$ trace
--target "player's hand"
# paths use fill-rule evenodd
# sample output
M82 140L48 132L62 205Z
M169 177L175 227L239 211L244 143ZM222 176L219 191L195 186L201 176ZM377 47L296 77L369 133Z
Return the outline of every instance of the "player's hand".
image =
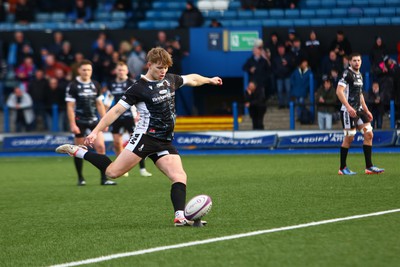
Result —
M212 78L211 79L211 84L216 85L222 85L222 79L219 77L214 77Z
M357 113L355 109L351 107L349 107L348 110L347 110L350 116L350 117L355 118L357 115Z
M74 125L70 125L71 131L72 133L76 134L80 134L80 130L78 126L75 124Z
M371 112L369 111L366 112L366 113L368 117L368 118L371 122L373 120L373 116Z
M93 147L93 145L95 141L97 138L97 134L93 132L92 132L85 138L84 143L87 146Z

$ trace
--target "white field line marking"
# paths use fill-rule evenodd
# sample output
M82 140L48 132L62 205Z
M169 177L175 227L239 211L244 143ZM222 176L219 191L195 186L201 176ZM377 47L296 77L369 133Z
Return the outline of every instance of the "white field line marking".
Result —
M173 245L158 247L135 251L115 254L79 261L49 266L52 267L65 267L82 265L89 264L106 261L114 259L133 256L146 254L155 252L168 250L193 246L235 239L252 236L260 235L264 234L290 230L309 227L338 222L351 220L383 215L393 213L400 212L400 209L394 209L390 210L366 214L356 215L347 217L325 220L290 226L276 228L245 233L227 236L208 239L199 241L195 241Z

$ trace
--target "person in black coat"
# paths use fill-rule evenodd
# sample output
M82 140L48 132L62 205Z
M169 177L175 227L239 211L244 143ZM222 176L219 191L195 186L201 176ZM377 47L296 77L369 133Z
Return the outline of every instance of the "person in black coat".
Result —
M186 8L182 13L179 19L179 24L180 28L200 27L203 25L204 19L203 15L202 14L197 7L195 7L192 1L187 1L186 4Z
M252 120L253 130L263 130L264 126L263 122L267 107L266 106L265 91L263 87L258 85L255 81L250 81L246 89L244 99L245 97L245 106L249 109L249 113Z

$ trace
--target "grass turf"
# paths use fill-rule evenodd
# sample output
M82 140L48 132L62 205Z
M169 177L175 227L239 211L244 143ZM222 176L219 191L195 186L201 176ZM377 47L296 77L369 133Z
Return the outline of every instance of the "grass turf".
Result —
M203 228L176 228L172 226L173 212L169 197L170 183L148 160L147 167L154 177L140 177L136 168L130 172L130 177L117 180L118 186L100 186L100 176L98 171L88 163L83 166L87 184L84 188L76 186L76 176L71 157L35 158L5 158L0 161L1 177L0 212L2 248L0 252L1 266L43 266L87 259L107 255L255 231L399 208L400 202L398 195L400 183L399 176L398 154L374 154L374 163L387 169L383 175L363 175L363 155L350 153L348 162L350 167L359 174L351 177L337 175L338 155L194 156L183 156L184 167L188 174L188 198L201 193L209 194L213 199L213 210L205 217L210 224ZM400 264L400 235L398 229L400 213L386 215L257 236L118 259L90 265L95 266L192 266L202 264L209 266L394 266Z

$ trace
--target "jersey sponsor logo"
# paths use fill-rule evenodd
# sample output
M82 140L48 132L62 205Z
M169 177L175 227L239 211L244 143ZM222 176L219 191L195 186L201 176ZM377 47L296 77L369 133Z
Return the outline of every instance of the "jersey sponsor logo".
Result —
M156 84L157 88L159 88L163 86L165 87L169 86L168 87L170 86L170 82L166 80L165 80L161 82Z
M153 97L152 100L153 103L160 103L166 100L167 99L171 98L174 94L174 92L172 93L167 93L164 95L159 96L157 97Z
M167 93L168 91L164 89L165 90L160 90L159 93L160 94L162 95Z

